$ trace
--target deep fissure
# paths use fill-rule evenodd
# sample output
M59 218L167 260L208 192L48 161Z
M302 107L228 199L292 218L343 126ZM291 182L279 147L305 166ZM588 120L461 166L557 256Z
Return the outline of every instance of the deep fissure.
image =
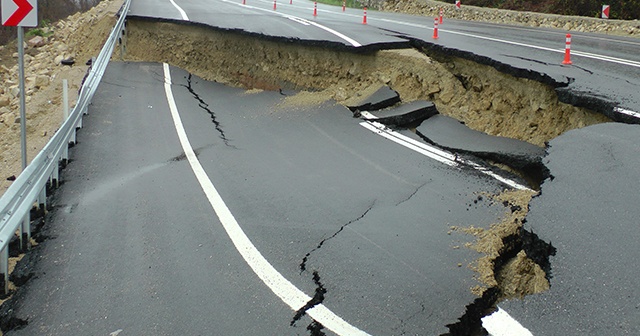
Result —
M481 318L493 313L497 308L498 303L506 299L519 298L548 289L552 276L552 268L549 258L556 254L556 248L550 243L543 241L534 233L525 229L523 225L526 221L527 206L518 204L514 201L503 200L502 204L509 213L502 223L498 223L489 230L478 230L473 227L461 230L478 237L476 243L470 247L487 255L478 260L474 269L480 273L482 267L491 267L490 278L492 284L481 290L480 297L466 307L465 314L455 323L446 326L451 330L447 335L455 336L470 335L486 335L487 333L482 326ZM498 251L493 252L485 246L500 246ZM493 202L501 200L500 196L493 196ZM484 197L478 196L474 203L482 201ZM499 238L499 245L489 242ZM486 283L487 279L478 278ZM517 196L511 196L515 200Z
M302 261L299 265L300 273L302 273L306 270L306 266L308 259L312 253L318 250L323 246L325 242L337 236L341 232L349 225L360 220L366 216L368 212L372 210L375 203L375 199L367 210L361 215L357 218L350 221L343 225L334 233L329 237L322 240L320 242L315 248L310 251L303 257Z
M306 313L310 309L314 307L319 304L323 303L327 291L321 281L318 271L314 271L312 279L316 287L313 297L302 307L296 312L291 322L290 321L290 326L294 326L296 322L300 320Z

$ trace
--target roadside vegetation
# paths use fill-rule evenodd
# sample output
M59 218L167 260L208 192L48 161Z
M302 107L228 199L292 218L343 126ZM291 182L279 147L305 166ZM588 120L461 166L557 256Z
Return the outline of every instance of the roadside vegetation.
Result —
M31 36L37 36L35 35L46 37L49 32L45 29L50 25L51 22L55 22L77 12L84 12L93 7L101 1L99 0L38 0L38 20L41 24L36 28L31 30ZM16 27L10 27L0 26L0 45L3 45L16 38ZM24 30L29 34L29 29Z
M553 14L593 17L600 17L603 4L610 5L610 19L614 19L631 20L640 18L640 0L573 0L571 1L563 0L467 0L461 0L464 4L468 5L522 11L529 11Z
M464 5L503 9L575 16L594 17L600 17L603 3L610 5L610 19L632 20L636 19L640 19L640 0L576 0L572 1L562 0L461 0ZM359 8L368 7L374 9L381 9L387 3L393 1L383 0L346 0L346 7L355 8ZM318 0L319 3L332 4L330 5L342 6L344 0ZM405 2L419 2L423 0L399 0ZM453 4L454 0L438 2Z

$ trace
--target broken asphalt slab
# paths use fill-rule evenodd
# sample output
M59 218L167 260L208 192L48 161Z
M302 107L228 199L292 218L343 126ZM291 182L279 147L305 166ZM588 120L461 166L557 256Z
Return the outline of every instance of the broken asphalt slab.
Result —
M383 86L375 92L369 96L363 98L362 100L347 107L353 112L371 111L383 109L394 105L400 102L400 98L399 93L387 86Z
M532 200L525 228L534 232L543 240L552 243L557 249L556 255L550 258L551 268L550 290L543 293L501 303L501 307L535 335L613 335L640 335L640 272L636 266L639 257L640 230L638 225L640 196L640 173L637 168L640 164L640 147L637 143L640 133L640 126L607 123L570 131L551 141L545 162L554 178L544 182L541 195Z
M436 107L432 102L426 101L416 101L405 104L396 107L375 112L375 120L388 126L397 127L403 127L414 124L414 125L439 113Z
M496 161L507 165L513 168L524 171L529 175L540 175L546 178L546 169L542 164L542 158L545 154L545 149L521 140L498 136L490 135L471 129L456 119L441 115L436 115L424 121L417 127L416 131L425 141L454 152L474 155L481 158Z

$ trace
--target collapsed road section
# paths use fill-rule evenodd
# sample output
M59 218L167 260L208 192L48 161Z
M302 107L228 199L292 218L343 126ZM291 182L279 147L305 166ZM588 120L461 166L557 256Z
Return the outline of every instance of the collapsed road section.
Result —
M130 19L127 27L128 42L126 59L132 61L167 62L205 79L251 90L303 90L321 101L332 99L345 106L356 107L364 98L385 88L398 93L404 103L419 105L427 101L442 115L459 121L479 134L516 139L522 142L522 150L537 157L534 163L524 160L509 162L514 155L499 157L488 155L487 159L496 161L527 177L535 176L535 186L546 176L539 160L547 142L569 130L609 121L605 116L582 107L576 107L559 101L554 85L508 74L492 67L417 46L413 48L366 50L335 48L335 44L299 43L287 39L267 38L235 32L218 30L203 26ZM491 312L498 300L534 293L549 288L543 265L548 262L549 252L541 256L542 262L534 262L525 254L532 244L524 243L531 235L522 229L530 193L522 205L514 205L509 201L503 201L519 217L510 220L498 235L492 232L485 235L499 238L491 245L499 246L490 252L478 249L489 256L475 265L481 275L479 279L487 286L476 291L481 297L467 308L467 315L460 317L460 322L449 326L452 335L464 334L470 330L481 331L480 318ZM391 97L385 101L391 105L399 102ZM485 151L461 150L472 155ZM425 133L423 128L422 137L428 139L433 136ZM481 235L476 231L463 232ZM368 106L368 108L380 108L384 106ZM531 274L524 277L518 272Z
M205 79L250 89L276 90L285 88L320 91L328 97L348 106L362 95L374 92L383 85L387 85L400 94L404 101L425 100L433 101L441 113L461 121L473 129L489 134L515 138L540 146L568 130L608 121L606 117L590 110L561 103L553 87L530 79L517 78L488 66L480 65L462 58L439 55L436 59L417 49L384 50L365 52L346 49L329 49L319 45L297 44L287 40L279 41L274 38L262 39L244 34L216 30L202 26L135 20L128 20L128 42L126 60L168 62Z

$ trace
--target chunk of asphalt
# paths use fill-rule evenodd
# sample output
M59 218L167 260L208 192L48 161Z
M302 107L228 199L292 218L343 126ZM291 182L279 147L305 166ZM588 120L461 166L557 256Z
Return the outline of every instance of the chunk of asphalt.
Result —
M542 164L542 158L546 153L545 149L521 140L498 136L494 136L471 129L456 119L441 115L436 115L426 120L416 129L416 133L426 141L443 148L456 152L470 154L482 158L506 164L513 168L525 171L535 170L543 174L536 179L545 178L548 172Z
M359 102L352 106L347 106L352 112L361 111L371 111L378 110L392 106L400 101L400 97L398 93L389 87L387 86L383 86L371 95L363 99Z
M377 111L374 115L379 118L375 120L389 126L401 127L410 125L414 125L434 116L439 113L435 105L429 101L414 101L394 108Z

